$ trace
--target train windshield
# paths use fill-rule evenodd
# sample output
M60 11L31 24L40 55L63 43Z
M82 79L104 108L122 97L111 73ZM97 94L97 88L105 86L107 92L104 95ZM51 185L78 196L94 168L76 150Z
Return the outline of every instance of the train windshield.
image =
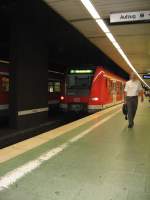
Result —
M93 76L94 75L88 74L81 74L83 75L79 74L75 74L77 75L68 75L67 86L68 89L88 89L90 88Z
M88 96L90 92L90 88L92 83L93 75L91 74L74 74L72 75L68 75L67 80L67 95L72 96Z

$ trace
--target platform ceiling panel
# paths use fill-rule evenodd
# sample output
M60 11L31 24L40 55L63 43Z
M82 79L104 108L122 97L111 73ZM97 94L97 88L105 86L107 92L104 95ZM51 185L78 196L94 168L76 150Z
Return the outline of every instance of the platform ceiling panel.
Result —
M140 72L147 72L148 69L147 69L150 64L150 35L145 34L141 35L137 35L137 34L135 35L126 35L122 36L122 35L116 37L118 42L120 45L124 50L128 56L134 66L136 66L137 70Z
M129 70L128 66L125 62L124 60L115 49L113 45L109 42L107 38L105 37L101 38L103 37L94 37L96 38L92 37L94 38L89 38L90 41L94 44L100 49L104 52L105 52L106 56L107 54L109 58L115 61L118 65L123 66L123 69L128 72L129 72Z
M105 37L103 33L98 27L98 26L87 11L82 4L80 0L45 0L45 2L63 17L83 34L88 39L100 49L109 57L113 59L117 64L128 72L131 71L130 70L125 62L121 57L117 51L112 45L109 40ZM142 73L150 71L150 23L141 23L139 24L134 24L112 25L108 24L109 27L112 33L115 37L118 42L138 72L142 72ZM104 20L108 23L109 15L116 12L125 12L145 10L150 10L150 0L92 0L93 4Z
M118 34L118 36L123 35L150 35L150 25L149 23L145 23L143 24L127 24L121 25L109 26L110 29L113 34L117 36Z
M98 27L96 23L92 20L85 20L83 21L76 21L72 22L73 26L77 28L82 34L89 38L92 37L104 37L105 35Z
M150 1L148 0L92 0L92 1L95 6L97 10L103 18L107 18L108 17L110 13L127 12L137 11L144 10L149 10L150 8Z
M69 21L74 20L81 20L89 18L90 16L83 6L82 5L80 1L81 0L43 0L57 12L62 16Z

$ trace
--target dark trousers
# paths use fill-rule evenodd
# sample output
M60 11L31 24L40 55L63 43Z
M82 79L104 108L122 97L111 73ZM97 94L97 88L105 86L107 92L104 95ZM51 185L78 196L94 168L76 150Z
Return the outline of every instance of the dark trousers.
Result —
M130 125L133 125L134 121L134 119L136 112L138 104L138 96L134 96L130 97L128 96L126 97L128 112L128 120Z

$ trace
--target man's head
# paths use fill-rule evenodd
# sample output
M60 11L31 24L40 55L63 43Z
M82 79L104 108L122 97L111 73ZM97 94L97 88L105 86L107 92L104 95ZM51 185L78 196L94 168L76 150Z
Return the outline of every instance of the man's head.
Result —
M137 75L136 74L132 72L130 75L130 79L134 81L137 80Z

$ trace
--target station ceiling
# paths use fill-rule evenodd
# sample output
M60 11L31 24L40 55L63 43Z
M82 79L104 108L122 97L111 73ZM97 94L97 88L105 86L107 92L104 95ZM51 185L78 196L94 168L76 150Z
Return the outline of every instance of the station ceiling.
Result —
M146 73L150 72L150 23L127 24L115 25L110 25L109 20L110 13L138 11L145 10L150 10L150 1L148 0L103 0L91 0L96 9L104 20L107 25L121 47L138 73ZM109 40L101 30L83 5L80 0L43 0L60 15L64 18L88 39L92 43L102 51L116 63L128 73L131 71L130 68Z
M101 65L110 70L111 70L126 79L128 79L128 74L122 69L114 62L110 59L100 50L82 34L82 32L77 29L69 22L62 17L56 12L42 0L0 0L0 25L1 29L0 34L0 60L4 60L14 62L10 59L14 58L11 50L12 46L11 39L16 33L12 33L14 24L19 27L19 24L22 24L22 20L26 19L26 23L35 25L35 19L38 26L40 32L42 28L44 23L46 28L41 31L44 33L46 43L46 47L48 50L48 64L50 70L55 70L59 72L65 72L68 66ZM35 34L33 30L29 27L27 30L28 34L30 32L31 35Z
M107 65L115 65L115 63L128 73L131 71L129 67L121 56L98 26L81 2L80 0L38 0L44 2L57 13L64 18L64 21L62 20L53 13L51 9L49 9L50 17L50 31L51 37L49 37L50 46L51 46L53 50L50 54L55 60L63 60L66 56L67 62L70 57L70 63L74 62L74 60L79 60L83 62L91 63L93 62L98 63L102 58ZM150 0L92 0L92 2L99 13L104 20L107 25L117 41L135 68L139 73L146 73L150 72L150 23L130 24L114 25L110 25L109 21L109 17L110 13L125 12L145 10L150 10ZM15 0L0 0L0 24L2 28L0 34L0 58L9 58L10 38L10 20L13 13L14 8L17 1ZM109 62L107 58L100 53L102 52L115 62L113 63ZM81 52L85 51L84 52L83 59L81 56ZM77 32L70 28L73 27L77 30ZM84 36L85 37L81 37L78 31ZM71 26L64 22L66 20ZM89 43L84 40L86 37ZM99 53L96 49L100 49ZM71 55L75 55L72 59ZM94 45L96 48L93 48Z

